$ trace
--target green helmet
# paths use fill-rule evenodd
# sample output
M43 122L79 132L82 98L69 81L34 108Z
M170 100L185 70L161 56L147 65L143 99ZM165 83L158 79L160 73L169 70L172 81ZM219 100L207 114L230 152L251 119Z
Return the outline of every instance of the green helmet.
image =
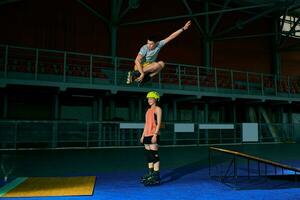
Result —
M157 100L161 99L160 98L159 94L155 91L150 91L149 93L148 91L146 98L153 98Z

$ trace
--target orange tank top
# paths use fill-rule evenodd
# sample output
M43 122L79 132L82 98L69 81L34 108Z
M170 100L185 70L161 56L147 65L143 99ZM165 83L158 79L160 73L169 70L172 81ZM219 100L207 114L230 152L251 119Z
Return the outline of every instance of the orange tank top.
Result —
M155 108L153 109L149 108L146 113L146 118L145 127L145 131L144 129L145 136L153 136L155 132L157 124L155 118Z

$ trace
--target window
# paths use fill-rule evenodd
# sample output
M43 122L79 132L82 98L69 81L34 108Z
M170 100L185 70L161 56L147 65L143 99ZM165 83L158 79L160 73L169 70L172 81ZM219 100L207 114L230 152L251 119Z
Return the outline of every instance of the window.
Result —
M287 16L286 15L285 20L282 15L280 19L281 22L281 24L284 19L284 23L282 33L283 35L287 35L288 34L292 37L300 37L300 24L298 23L295 28L295 30L294 30L289 34L289 33L293 27L297 22L299 18L300 17Z

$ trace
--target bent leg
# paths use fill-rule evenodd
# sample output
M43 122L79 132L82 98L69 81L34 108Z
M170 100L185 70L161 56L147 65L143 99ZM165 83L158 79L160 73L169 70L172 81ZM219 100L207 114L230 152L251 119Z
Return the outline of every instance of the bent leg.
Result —
M149 73L150 75L150 77L152 77L156 75L163 69L165 65L163 61L158 61L160 62L154 62L150 64L144 68L144 73L147 74Z
M158 64L159 66L156 71L152 72L150 75L150 77L154 77L156 75L165 67L165 63L163 61L159 61Z

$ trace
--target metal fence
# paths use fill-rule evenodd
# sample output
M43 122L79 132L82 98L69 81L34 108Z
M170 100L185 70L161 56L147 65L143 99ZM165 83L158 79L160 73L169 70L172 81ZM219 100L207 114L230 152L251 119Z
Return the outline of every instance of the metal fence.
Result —
M89 122L67 121L15 121L10 120L6 121L0 121L0 149L38 148L67 148L80 147L84 148L99 147L141 146L140 139L143 129L129 128L124 129L119 126L125 123L115 122ZM234 124L234 129L199 129L200 124L193 124L194 128L193 131L183 131L177 132L175 128L176 123L165 123L161 129L161 145L201 145L224 144L238 144L242 143L242 124ZM294 141L294 130L300 127L300 124L258 124L258 143L281 142L290 142ZM270 132L270 129L277 134L275 135Z
M137 85L126 85L126 75L128 71L133 69L134 63L132 59L71 52L32 48L28 48L5 45L0 45L0 80L18 80L33 81L39 83L43 82L46 86L54 83L69 84L85 84L102 87L107 86L128 87L137 87ZM147 87L162 89L170 89L195 92L199 91L216 92L219 94L239 94L265 96L292 97L300 97L300 77L294 76L278 76L270 74L240 71L217 68L207 68L199 66L174 63L166 63L166 68L147 85Z

